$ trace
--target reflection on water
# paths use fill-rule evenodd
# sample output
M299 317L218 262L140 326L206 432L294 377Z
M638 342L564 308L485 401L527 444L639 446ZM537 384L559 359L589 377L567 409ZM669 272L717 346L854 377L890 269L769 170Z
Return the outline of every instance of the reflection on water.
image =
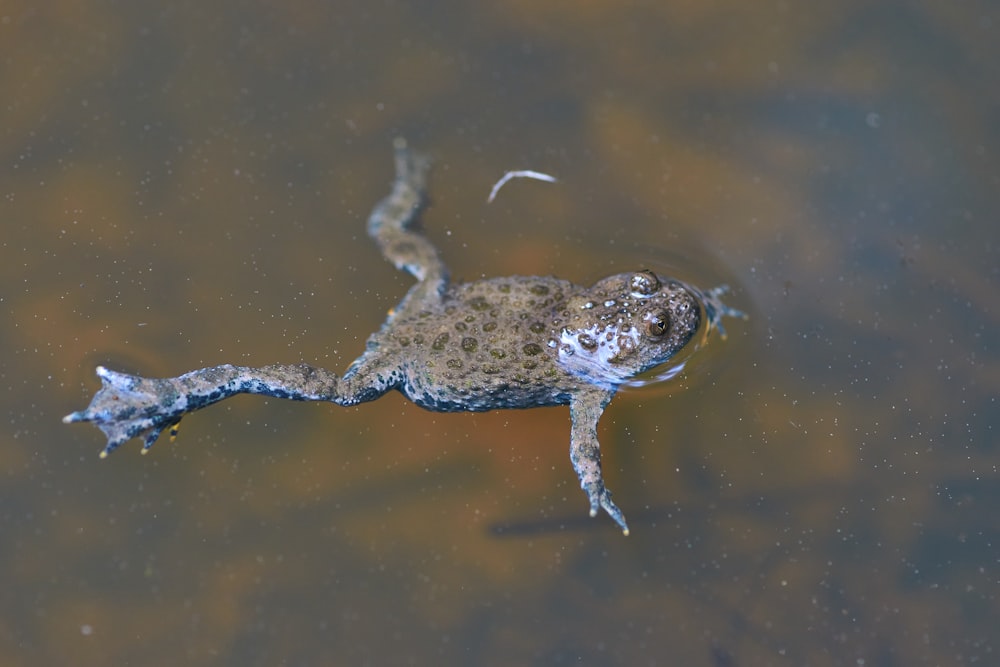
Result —
M997 651L997 427L998 363L996 144L997 14L990 3L842 3L821 7L588 2L450 6L430 14L417 5L283 3L258 7L95 2L0 8L0 70L4 79L0 268L8 425L3 444L1 655L5 664L499 664L864 665L989 663ZM671 383L622 392L601 421L605 474L633 528L626 539L607 521L591 521L566 457L569 419L561 408L462 416L426 413L394 395L353 410L242 397L186 418L177 442L140 459L134 446L102 463L97 432L61 426L60 416L83 405L94 388L97 362L156 377L217 363L311 362L343 370L409 285L365 238L362 221L391 178L387 147L399 133L432 150L437 162L426 228L457 276L552 273L579 282L654 261L702 288L729 282L749 322L733 321L726 344L709 343ZM488 187L512 167L558 175L552 187L512 188L487 207Z

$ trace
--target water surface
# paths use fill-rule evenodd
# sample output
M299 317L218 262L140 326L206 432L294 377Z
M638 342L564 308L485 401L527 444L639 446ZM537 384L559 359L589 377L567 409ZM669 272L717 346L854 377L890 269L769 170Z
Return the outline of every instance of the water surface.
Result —
M998 568L998 286L1000 15L991 3L844 2L826 7L724 3L516 2L496 5L377 3L91 3L8 3L0 12L0 177L3 432L0 525L0 660L5 664L400 664L847 665L988 664L997 660ZM426 413L395 395L352 409L241 397L186 418L178 440L141 457L134 442L102 462L97 430L60 424L60 416L84 406L97 386L97 363L159 377L217 363L309 362L343 370L409 285L364 236L363 221L392 178L390 140L400 134L434 154L433 201L424 225L458 278L545 273L582 281L656 262L705 287L728 281L749 322L734 322L670 384L622 392L601 421L605 475L633 529L626 539L605 516L592 521L568 460L569 419L565 408L454 416ZM560 183L510 182L490 206L484 202L495 179L516 167L556 174Z

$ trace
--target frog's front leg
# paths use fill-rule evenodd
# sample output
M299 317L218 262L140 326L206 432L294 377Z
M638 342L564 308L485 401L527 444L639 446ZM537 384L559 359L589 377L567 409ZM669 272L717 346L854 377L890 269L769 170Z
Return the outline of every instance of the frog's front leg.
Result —
M570 408L572 424L570 457L583 489L587 495L590 503L590 515L594 518L602 507L622 529L625 536L630 533L623 514L611 499L611 492L605 487L601 469L600 447L597 436L597 424L606 406L614 395L614 390L591 387L579 391L571 398Z

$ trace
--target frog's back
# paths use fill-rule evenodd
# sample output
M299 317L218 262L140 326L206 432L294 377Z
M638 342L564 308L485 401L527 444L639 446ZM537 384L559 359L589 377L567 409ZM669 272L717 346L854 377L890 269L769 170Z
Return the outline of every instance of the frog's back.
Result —
M406 376L402 391L422 407L443 411L476 411L566 404L580 381L558 365L551 344L568 299L575 289L572 283L554 278L514 276L451 285L436 303L415 304L405 313L401 313L378 335L380 353L396 357Z

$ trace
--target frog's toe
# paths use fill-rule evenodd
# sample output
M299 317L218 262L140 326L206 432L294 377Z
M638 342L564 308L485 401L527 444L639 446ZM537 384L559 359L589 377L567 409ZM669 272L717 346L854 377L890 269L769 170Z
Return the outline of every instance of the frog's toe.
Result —
M111 453L117 449L132 436L124 435L108 435L106 430L102 429L106 433L108 440L106 445L99 455L100 459L105 459Z
M589 494L590 507L589 514L591 518L597 517L601 505L599 495L594 493Z
M630 533L623 513L611 499L611 493L603 484L584 487L590 501L590 517L596 517L601 508L621 527L623 534L627 536Z
M615 505L611 499L611 493L605 488L600 500L600 505L617 524L622 528L623 534L627 536L630 533L624 516L620 509Z
M168 422L154 427L146 433L143 439L143 445L141 453L146 454L155 443L161 434L165 431L169 431L171 443L174 440L178 431L180 419L178 419L172 423Z

